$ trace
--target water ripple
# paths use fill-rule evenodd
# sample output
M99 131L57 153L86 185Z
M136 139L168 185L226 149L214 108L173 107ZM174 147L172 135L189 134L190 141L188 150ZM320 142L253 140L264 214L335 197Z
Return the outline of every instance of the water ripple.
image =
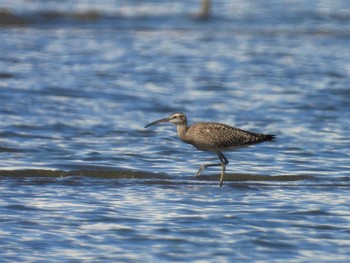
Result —
M222 262L243 261L348 262L350 223L349 193L350 181L348 121L350 117L349 74L349 14L347 1L234 1L212 1L211 17L198 20L199 1L95 1L8 1L0 4L0 32L1 44L0 73L0 213L1 255L4 262L40 261L60 262L64 261L181 262L208 261ZM176 138L175 126L161 125L145 130L144 125L177 111L185 111L191 123L201 121L216 121L253 131L277 134L277 142L228 152L226 156L229 160L224 186L218 187L220 168L210 168L200 177L193 176L200 164L217 160L217 155L198 151Z

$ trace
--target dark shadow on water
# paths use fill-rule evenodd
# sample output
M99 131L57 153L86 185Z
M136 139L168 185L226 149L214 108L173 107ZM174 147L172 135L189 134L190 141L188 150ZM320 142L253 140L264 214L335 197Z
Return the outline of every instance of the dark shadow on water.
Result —
M182 182L190 180L205 181L218 181L219 177L218 175L204 175L196 177L185 177L171 176L166 174L127 170L121 171L90 170L65 171L61 170L32 169L31 169L24 170L0 170L0 177L58 177L77 176L101 178L141 179L159 179L160 182L166 180L178 180ZM312 176L308 175L286 175L272 176L262 175L240 174L225 174L225 181L291 181L312 180L316 179Z
M144 179L160 179L171 178L163 174L152 173L148 172L132 171L111 171L95 170L97 171L89 170L66 171L58 170L32 169L27 169L25 170L0 170L0 177L59 177L76 176L80 176L102 178L118 178L135 179L139 178Z
M98 170L74 170L70 171L41 169L26 169L22 170L0 170L0 180L7 178L32 180L41 179L52 181L50 179L61 178L82 178L123 179L119 183L147 185L158 185L170 187L180 185L211 185L216 186L219 182L219 175L202 175L197 177L193 176L174 176L162 173L155 173L143 171L134 171L128 170L120 171ZM223 186L246 187L257 185L270 187L284 185L282 186L300 187L304 186L316 188L350 188L350 178L324 178L311 175L280 175L272 176L268 175L246 174L232 174L229 173L225 175Z
M284 182L295 181L308 180L312 180L316 179L315 177L308 175L286 175L270 176L266 175L246 174L225 174L224 181L277 181ZM203 175L205 176L200 176L196 179L200 180L204 180L217 181L219 178L219 176L207 176Z

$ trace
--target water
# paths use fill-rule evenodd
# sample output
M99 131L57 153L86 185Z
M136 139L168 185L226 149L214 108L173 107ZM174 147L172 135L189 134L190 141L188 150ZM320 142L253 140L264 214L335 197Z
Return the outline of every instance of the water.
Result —
M0 8L0 180L1 261L6 262L146 262L232 262L279 261L302 262L348 262L350 257L350 167L349 163L350 75L350 16L348 1L213 1L212 16L206 20L197 20L198 1L63 1L1 1ZM214 154L200 152L176 138L175 128L171 124L143 128L146 124L177 111L185 111L190 121L219 121L249 130L277 134L277 143L267 143L225 154L230 161L223 188L218 187L218 168L209 168L200 179L193 176L200 164L218 159Z

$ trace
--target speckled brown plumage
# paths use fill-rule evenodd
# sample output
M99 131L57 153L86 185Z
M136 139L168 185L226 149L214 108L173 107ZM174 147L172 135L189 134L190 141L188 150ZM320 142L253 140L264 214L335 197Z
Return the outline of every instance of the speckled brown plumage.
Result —
M187 125L187 117L182 113L174 113L169 117L155 121L145 126L145 128L158 123L169 122L176 124L177 128L177 133L180 139L187 143L191 144L197 149L205 151L211 151L217 153L221 163L219 164L202 164L196 174L197 177L206 168L210 166L222 166L222 171L220 179L220 186L222 186L225 171L228 161L221 151L223 151L255 144L267 141L275 141L276 135L255 133L243 130L224 124L212 122L202 122L194 124L190 126Z
M260 134L246 131L220 123L202 122L194 124L187 128L187 130L182 139L184 141L191 144L200 150L217 152L251 145L266 141L270 141L274 140L274 136L270 135Z

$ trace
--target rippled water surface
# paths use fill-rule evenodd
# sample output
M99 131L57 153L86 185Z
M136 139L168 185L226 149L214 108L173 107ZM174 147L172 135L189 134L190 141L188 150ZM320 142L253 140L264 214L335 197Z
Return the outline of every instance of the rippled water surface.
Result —
M350 128L350 10L348 1L213 1L211 15L205 19L198 17L199 1L67 1L0 1L0 239L1 259L5 262L195 262L259 262L348 262L350 258ZM201 177L193 176L201 163L217 161L216 155L199 151L177 139L174 125L165 124L144 129L146 124L178 111L185 112L190 122L207 121L221 122L248 130L277 135L277 142L263 144L226 153L229 162L223 188L218 187L219 167L208 168Z

